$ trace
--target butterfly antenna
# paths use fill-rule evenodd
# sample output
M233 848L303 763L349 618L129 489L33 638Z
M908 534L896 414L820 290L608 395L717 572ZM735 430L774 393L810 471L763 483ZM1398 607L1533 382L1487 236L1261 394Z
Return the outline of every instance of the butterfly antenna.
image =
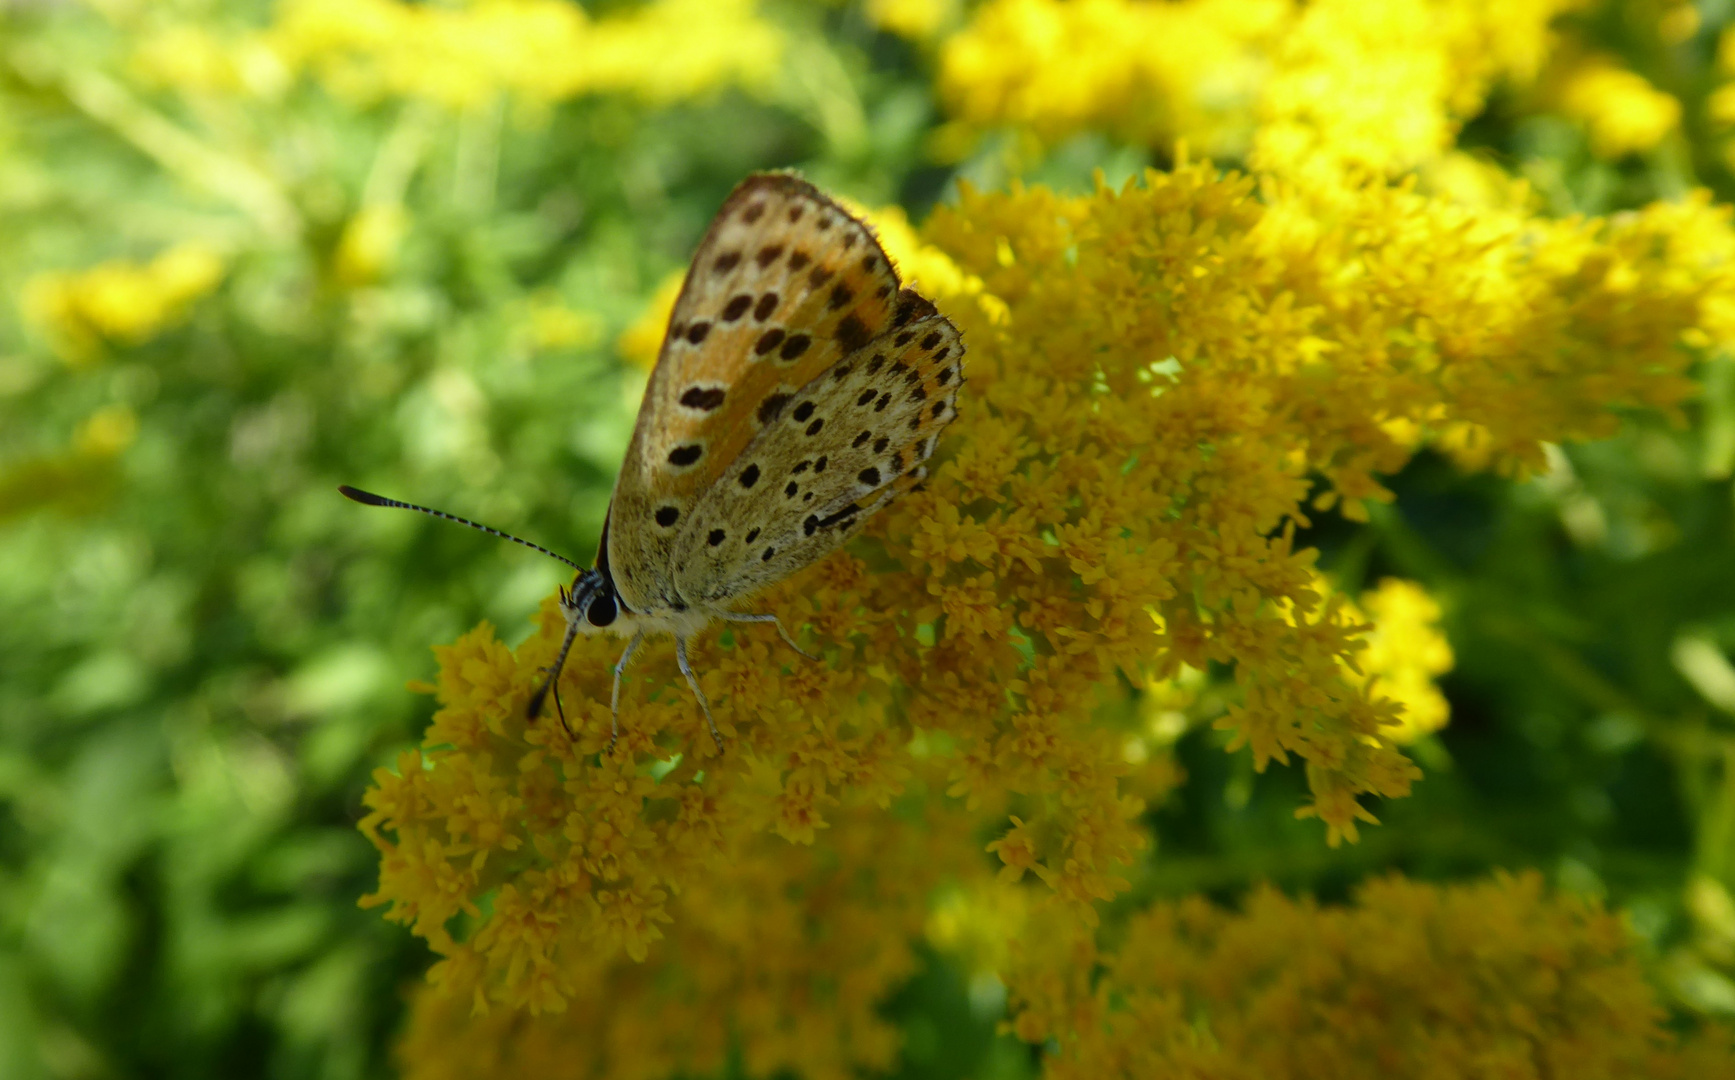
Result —
M415 511L460 524L527 547L556 559L582 572L587 568L573 560L534 543L479 523L441 511L388 498L346 485L340 485L338 491L347 498L365 505L398 508Z

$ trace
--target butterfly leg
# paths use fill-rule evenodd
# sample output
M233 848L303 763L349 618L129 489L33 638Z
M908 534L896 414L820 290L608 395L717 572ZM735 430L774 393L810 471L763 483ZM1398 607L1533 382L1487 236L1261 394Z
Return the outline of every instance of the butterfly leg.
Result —
M820 658L801 649L787 632L775 614L745 614L730 612L721 612L720 617L726 621L742 623L772 623L781 637L789 647L800 655L813 661Z
M712 716L708 700L700 687L699 683L689 664L685 638L676 636L676 650L679 669L686 678L704 713L710 733L720 753L725 745Z
M611 697L611 738L608 745L608 752L612 752L619 736L618 707L621 684L624 670L633 654L644 639L644 633L640 632L631 639L613 669L613 685Z
M547 677L550 691L557 707L557 712L563 727L570 740L575 740L576 736L565 716L558 685L558 671L552 664L538 669L539 673Z

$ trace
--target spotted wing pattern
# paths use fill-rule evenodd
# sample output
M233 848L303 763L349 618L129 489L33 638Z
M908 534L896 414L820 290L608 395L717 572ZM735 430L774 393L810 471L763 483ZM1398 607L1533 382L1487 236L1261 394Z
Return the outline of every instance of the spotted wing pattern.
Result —
M638 611L683 605L674 584L677 542L695 529L691 517L696 504L754 439L786 422L799 391L845 356L933 310L912 291L900 292L897 274L869 228L805 181L789 174L761 174L748 178L728 198L699 246L674 310L614 492L604 552L623 600Z
M686 601L716 608L799 570L842 544L879 508L925 476L924 464L943 430L956 414L956 395L963 381L961 340L955 327L912 291L907 300L919 316L849 354L796 391L778 417L751 441L718 482L700 496L674 550L675 585Z

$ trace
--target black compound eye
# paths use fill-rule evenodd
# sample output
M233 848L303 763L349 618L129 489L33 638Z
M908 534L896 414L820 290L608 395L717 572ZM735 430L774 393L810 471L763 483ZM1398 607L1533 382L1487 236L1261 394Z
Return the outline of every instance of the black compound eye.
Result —
M587 619L594 627L606 627L614 622L618 613L618 607L614 594L610 592L597 596L588 607L587 614Z

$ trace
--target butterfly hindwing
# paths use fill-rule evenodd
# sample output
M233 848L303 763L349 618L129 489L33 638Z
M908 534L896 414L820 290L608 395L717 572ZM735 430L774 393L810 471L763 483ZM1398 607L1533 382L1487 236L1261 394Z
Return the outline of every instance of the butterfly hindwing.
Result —
M675 587L689 602L717 607L797 571L844 543L878 508L925 476L923 464L955 412L956 394L963 381L962 347L957 328L911 291L906 300L923 314L852 351L796 391L778 417L745 447L719 481L701 495L674 548Z
M897 274L869 228L805 181L785 173L749 177L726 200L698 249L674 309L614 492L607 555L623 601L640 610L682 604L674 583L677 540L694 528L692 514L702 494L715 485L749 444L785 421L797 393L844 356L932 312L932 305L909 291L900 292Z

